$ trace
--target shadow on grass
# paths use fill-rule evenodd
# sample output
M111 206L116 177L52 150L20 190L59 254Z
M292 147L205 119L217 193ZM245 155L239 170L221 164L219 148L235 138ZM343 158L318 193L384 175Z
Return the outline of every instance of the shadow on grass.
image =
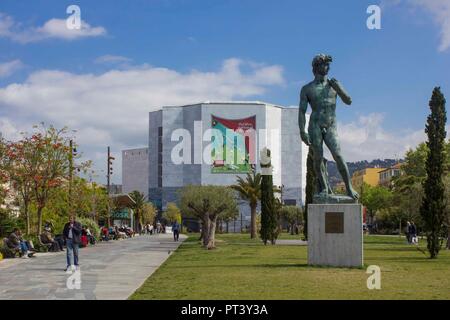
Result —
M367 250L372 251L384 251L388 250L394 252L416 252L416 248L406 247L402 247L396 246L398 247L393 247L387 248L383 247L375 248L373 247L367 248ZM417 252L419 252L418 250Z
M211 265L194 265L174 266L170 266L170 269L185 269L189 268L210 269L223 269L221 268L233 269L237 268L241 270L246 269L270 269L272 270L289 268L294 269L301 269L313 271L316 270L362 270L366 267L337 267L321 265L314 265L314 266L303 263L299 264L286 264L283 263L279 264L249 264Z
M215 265L211 264L209 265L199 264L197 265L186 265L174 266L170 266L170 269L175 269L198 268L204 269L211 268L265 268L269 269L284 268L327 268L325 267L318 267L320 266L314 267L310 266L307 264L217 264Z
M398 240L399 241L395 241L389 240L391 241L386 241L372 240L364 239L364 244L367 245L400 245L405 244L406 246L406 243L402 241Z

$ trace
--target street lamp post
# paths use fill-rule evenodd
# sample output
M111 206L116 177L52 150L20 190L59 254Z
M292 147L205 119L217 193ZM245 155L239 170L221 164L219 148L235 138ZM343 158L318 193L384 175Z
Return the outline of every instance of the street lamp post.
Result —
M240 224L241 234L243 229L243 227L242 229L243 221L243 216L241 211L240 213L240 217L241 219Z
M114 160L116 159L112 156L111 155L110 150L110 146L108 146L107 149L107 186L108 206L108 226L111 226L111 219L110 196L110 178L113 172L112 163L113 159Z
M72 213L72 190L73 170L73 140L70 140L69 143L70 152L69 157L69 193L68 197L69 207L69 215L73 214Z
M73 142L72 138L69 142L70 151L69 158L69 193L68 197L69 209L69 215L70 215L74 214L73 209L72 192L73 194L72 188L73 190L73 173L75 168L74 167L74 158L76 155L77 151L75 147L74 149Z

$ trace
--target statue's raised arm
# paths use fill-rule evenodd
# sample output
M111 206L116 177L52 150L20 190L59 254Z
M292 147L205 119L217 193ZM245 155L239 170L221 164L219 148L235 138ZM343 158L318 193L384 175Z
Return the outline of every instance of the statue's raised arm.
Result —
M351 105L352 101L351 97L350 96L346 91L340 82L334 78L333 78L329 80L329 82L332 88L336 91L338 95L346 105Z

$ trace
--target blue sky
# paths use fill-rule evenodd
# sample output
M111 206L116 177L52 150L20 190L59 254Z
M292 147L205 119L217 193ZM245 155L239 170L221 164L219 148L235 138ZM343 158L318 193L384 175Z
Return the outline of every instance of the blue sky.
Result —
M352 96L354 103L350 108L339 103L338 116L343 148L349 160L354 160L402 156L405 149L421 141L431 93L434 86L439 85L448 98L450 91L450 0L333 1L174 0L92 1L37 1L1 0L0 5L0 129L7 138L15 139L19 132L42 120L59 125L68 124L78 130L85 155L100 162L104 145L110 145L117 152L124 148L146 145L146 113L161 104L184 103L218 99L260 100L288 106L298 104L298 93L301 86L312 79L311 58L321 52L331 54L335 58L329 74L341 81ZM66 8L73 3L80 7L85 30L74 36L59 28L67 17ZM369 30L366 25L367 7L372 4L381 5L381 30Z

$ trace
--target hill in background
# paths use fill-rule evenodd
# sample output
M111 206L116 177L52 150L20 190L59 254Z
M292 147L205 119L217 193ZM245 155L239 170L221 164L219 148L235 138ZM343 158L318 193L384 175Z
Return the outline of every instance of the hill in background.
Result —
M350 176L356 171L367 168L386 168L390 167L399 162L399 160L392 159L388 159L380 160L382 159L377 159L369 162L367 160L355 162L347 162L348 167L350 174ZM327 166L330 184L334 188L338 183L342 181L341 177L338 171L336 163L333 161L327 161L328 166Z

